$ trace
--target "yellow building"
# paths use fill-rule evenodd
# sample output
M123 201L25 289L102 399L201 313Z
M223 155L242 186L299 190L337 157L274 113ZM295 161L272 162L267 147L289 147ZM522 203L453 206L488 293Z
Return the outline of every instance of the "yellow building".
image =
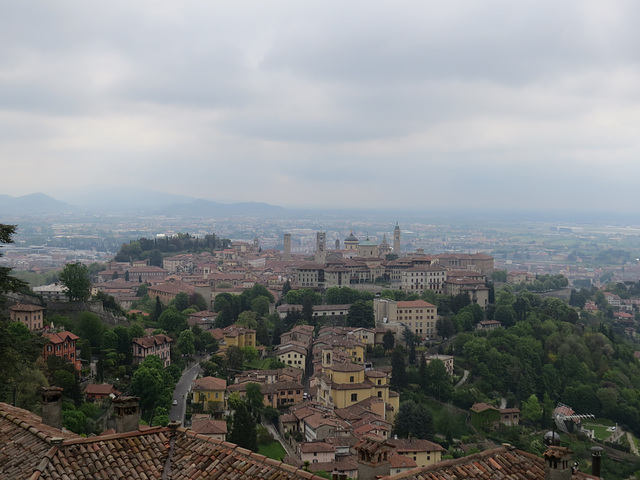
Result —
M387 374L380 371L372 369L365 371L365 366L351 363L341 363L323 367L323 374L319 375L318 392L318 402L337 408L345 408L372 397L380 398L386 404L390 404L389 384ZM392 404L399 403L393 400ZM393 410L397 410L397 405Z
M306 371L306 366L307 350L303 346L293 343L282 345L279 349L276 358L286 365L300 369L304 372Z
M230 346L235 346L241 348L247 346L251 346L256 347L256 331L240 325L235 324L228 327L224 328L222 332L223 336L222 341L219 346L221 350L224 350Z
M414 460L418 467L423 467L428 465L432 465L441 461L443 452L447 452L443 447L438 444L426 440L414 438L408 439L388 439L387 444L394 446L396 453Z
M225 398L225 394L227 386L226 380L221 379L214 377L204 377L195 380L192 387L193 393L193 401L194 403L203 405L203 410L226 410L227 407Z

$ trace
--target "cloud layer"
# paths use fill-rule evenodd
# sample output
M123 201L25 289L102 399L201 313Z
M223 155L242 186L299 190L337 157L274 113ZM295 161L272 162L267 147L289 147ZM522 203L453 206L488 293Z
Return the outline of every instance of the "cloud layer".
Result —
M425 208L554 208L581 209L632 208L639 199L635 184L640 175L640 5L635 1L573 2L488 0L481 2L384 1L324 2L261 1L12 2L0 13L0 158L4 194L19 195L40 191L62 198L67 191L97 184L129 189L135 185L219 201L261 201L285 206Z

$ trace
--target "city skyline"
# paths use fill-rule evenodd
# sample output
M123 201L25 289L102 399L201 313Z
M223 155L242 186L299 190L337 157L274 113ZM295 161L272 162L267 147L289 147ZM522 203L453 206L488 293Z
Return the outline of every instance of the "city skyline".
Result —
M584 2L562 5L548 1L514 3L503 1L447 5L433 2L301 4L285 1L265 3L158 2L90 4L36 2L5 7L1 20L0 73L0 154L4 194L16 196L42 192L67 202L74 194L101 186L117 193L140 187L224 203L252 201L287 207L420 208L555 209L591 211L630 210L639 198L633 181L639 175L637 126L640 121L640 67L637 56L639 7L634 2Z

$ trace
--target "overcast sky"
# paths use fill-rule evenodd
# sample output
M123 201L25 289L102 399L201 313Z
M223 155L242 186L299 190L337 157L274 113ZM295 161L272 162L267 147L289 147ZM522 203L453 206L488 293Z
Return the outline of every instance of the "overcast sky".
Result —
M260 201L283 206L338 207L342 205L426 209L449 207L527 208L634 209L640 200L640 4L636 1L415 1L118 1L54 1L4 2L0 9L0 193L16 196L40 191L64 200L71 190L100 184L116 189L138 186L222 202Z

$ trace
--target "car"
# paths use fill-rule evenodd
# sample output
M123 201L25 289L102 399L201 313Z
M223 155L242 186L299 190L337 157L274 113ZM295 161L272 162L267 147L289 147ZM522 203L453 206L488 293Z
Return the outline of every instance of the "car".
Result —
M174 399L172 402L172 405L178 405L178 400Z

